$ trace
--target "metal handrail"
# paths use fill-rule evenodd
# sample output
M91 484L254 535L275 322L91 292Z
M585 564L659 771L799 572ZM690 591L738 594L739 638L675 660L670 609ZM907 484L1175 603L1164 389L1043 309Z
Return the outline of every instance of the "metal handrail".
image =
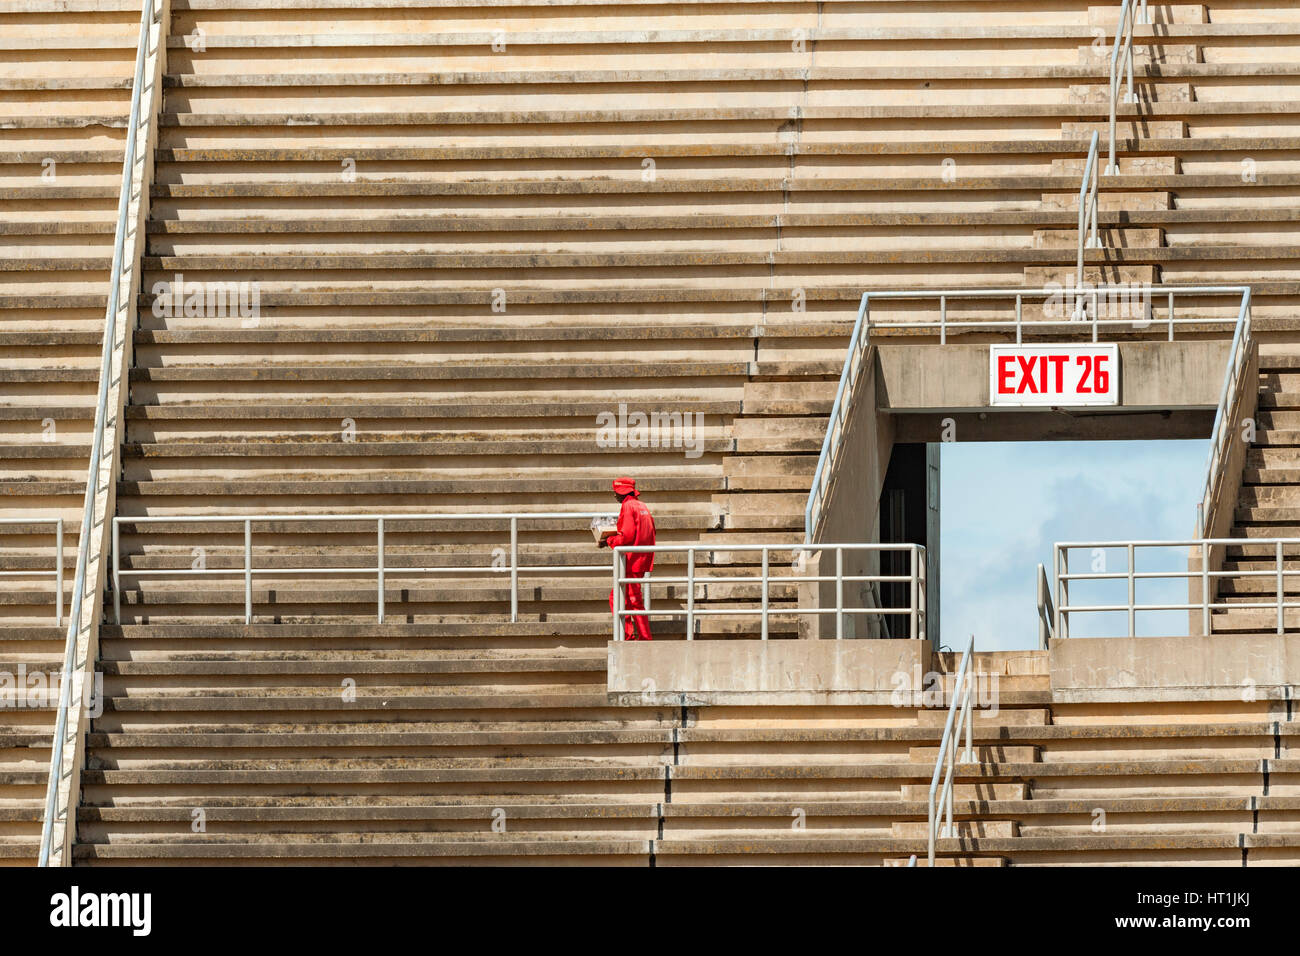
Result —
M1076 285L1075 292L1076 296L1074 318L1081 320L1086 319L1085 300L1083 293L1085 288L1084 269L1084 248L1098 248L1100 244L1098 236L1098 134L1095 130L1092 135L1078 195Z
M911 639L925 638L925 547L919 544L823 543L813 546L794 544L742 545L695 544L616 547L613 581L613 640L622 641L624 622L632 616L685 618L687 640L694 640L696 618L708 616L759 615L761 640L768 640L770 616L835 614L836 639L843 639L845 615L908 615ZM844 582L908 584L909 605L899 608L880 607L850 608L844 607ZM835 608L771 606L769 588L773 584L799 584L835 582ZM827 551L835 553L835 573L822 575L772 575L770 553L774 551L800 553ZM844 552L904 553L910 555L907 575L845 575ZM699 607L696 602L697 586L721 583L760 585L759 607ZM700 552L757 552L762 555L759 574L703 575L696 554ZM626 557L630 554L657 554L662 553L686 553L687 569L685 576L629 576L626 572ZM650 608L651 585L685 585L686 601L684 608ZM623 584L641 585L646 610L630 610L624 607Z
M1247 286L1243 291L1238 317L1226 364L1224 379L1213 425L1201 500L1197 509L1197 533L1203 538L1209 530L1206 525L1215 494L1222 479L1220 472L1231 432L1229 426L1236 420L1229 407L1238 403L1242 383L1241 379L1253 342L1251 319L1251 290Z
M281 575L373 573L377 576L377 623L384 622L386 575L490 572L509 575L511 582L511 622L518 621L518 579L520 574L546 571L557 572L608 571L610 564L561 566L519 564L519 522L533 520L615 519L615 512L481 512L398 513L296 514L298 515L233 515L114 517L112 525L112 576L115 624L121 621L121 577L166 577L184 575L207 575L226 576L243 573L246 624L251 624L253 616L252 582L255 575ZM444 566L420 567L392 567L387 564L385 553L386 523L420 521L461 521L465 520L498 520L509 522L510 562L506 567L466 567ZM363 522L376 524L377 562L374 567L332 567L254 568L252 560L253 524L290 522L317 523ZM121 567L120 530L121 523L134 524L167 523L204 524L239 524L244 530L243 563L241 568L196 568L130 569Z
M1039 621L1039 649L1046 650L1049 646L1054 634L1055 609L1051 594L1051 585L1048 579L1044 565L1040 562L1037 567L1037 605Z
M1120 81L1126 71L1127 77L1127 91L1124 102L1128 104L1135 103L1133 52L1135 0L1123 0L1110 58L1109 97L1109 159L1105 175L1118 175L1116 153L1117 123L1117 110ZM1147 0L1141 0L1141 14L1136 20L1140 23L1148 23ZM1120 59L1121 49L1123 50L1123 67Z
M956 762L975 763L976 759L972 744L973 701L972 690L973 685L968 679L969 667L974 647L974 639L972 635L962 658L954 685L946 723L940 742L928 795L928 865L934 867L937 839L941 836L948 838L954 836L953 821L953 788ZM956 756L954 740L964 729L966 749L960 757ZM943 833L939 833L938 823L940 816L947 816ZM947 757L947 771L940 790L940 775Z
M846 416L851 405L857 379L866 365L869 330L869 294L863 293L835 396L805 509L805 543L812 544L815 532L828 489L833 459L839 448Z
M841 445L849 411L855 397L855 387L870 354L870 339L873 329L936 329L941 343L946 344L948 330L1014 331L1016 344L1022 343L1024 330L1039 331L1057 328L1077 333L1081 325L1072 314L1067 318L1024 321L1023 306L1026 301L1062 299L1068 292L1061 285L1038 288L982 289L920 289L871 291L862 295L805 508L805 543L812 544L821 521L827 493ZM1240 296L1249 303L1249 288L1244 286L1142 286L1145 301L1141 317L1101 319L1100 300L1133 296L1133 285L1099 285L1079 291L1092 302L1090 328L1092 341L1098 341L1102 327L1125 326L1142 330L1152 327L1166 328L1169 342L1174 340L1176 327L1186 325L1202 326L1215 320L1199 316L1177 317L1175 307L1176 297ZM872 320L870 308L871 300L902 301L934 299L938 306L937 320L911 321ZM1003 320L950 321L947 314L949 300L1014 300L1014 318ZM1165 316L1158 319L1152 303L1158 294L1166 300ZM1239 308L1238 325L1243 313Z
M71 699L71 675L75 662L76 639L80 629L91 543L94 505L98 487L106 420L109 383L123 270L123 261L134 172L146 57L150 28L155 21L153 0L143 0L124 155L104 329L98 391L76 567L70 608L59 703L55 726L38 862L41 867L49 865L54 816L57 808L58 787L63 769L62 761Z
M1300 569L1289 570L1284 567L1284 548L1300 551L1300 538L1197 538L1181 540L1148 540L1096 542L1057 542L1053 547L1057 603L1055 636L1068 637L1070 614L1127 612L1128 637L1136 637L1136 613L1152 611L1202 611L1202 633L1209 635L1211 612L1217 610L1274 610L1276 634L1284 634L1285 610L1300 608L1300 602L1287 602L1285 592L1286 578L1300 576ZM1273 568L1258 571L1234 570L1211 571L1209 563L1211 548L1230 546L1266 546L1272 550ZM1138 603L1135 584L1142 580L1183 580L1200 582L1200 601L1183 603ZM1200 569L1182 571L1137 571L1135 561L1139 549L1197 548L1200 555ZM1067 596L1070 581L1127 581L1127 599L1121 604L1073 605ZM1275 583L1273 600L1235 603L1213 601L1214 585L1222 579L1240 580L1250 578L1267 578ZM1070 551L1124 549L1127 555L1126 569L1119 571L1068 572L1068 558Z
M56 553L53 570L0 570L0 577L25 577L53 575L55 583L55 627L62 625L64 564L64 520L60 518L0 518L0 525L53 525L55 529Z

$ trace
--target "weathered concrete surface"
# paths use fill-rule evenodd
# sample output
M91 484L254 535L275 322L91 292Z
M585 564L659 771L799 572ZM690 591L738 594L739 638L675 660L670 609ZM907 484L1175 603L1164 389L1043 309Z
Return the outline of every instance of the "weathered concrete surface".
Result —
M889 704L895 689L933 666L929 642L922 640L883 640L849 641L821 640L781 641L736 640L706 641L609 642L608 649L608 691L617 703L642 704L649 693L657 701L682 699L683 705L734 703L795 704L843 703Z
M987 411L992 423L996 414L1005 414L1007 410L991 408L989 401L989 344L881 345L876 346L878 377L877 405L881 410L896 413ZM1223 339L1120 343L1120 393L1119 410L1183 410L1217 408L1229 343Z
M1054 641L1049 650L1052 698L1058 702L1146 700L1245 700L1283 697L1300 685L1300 635L1224 635L1156 638L1082 638Z
M817 543L879 542L879 501L894 444L893 417L876 411L880 367L868 352L852 394L852 401L838 450L828 466L833 470L813 539ZM846 551L843 560L843 575L854 577L880 574L879 553L870 551ZM845 638L877 638L882 634L879 616L852 614L844 617ZM831 582L801 586L800 606L836 608L835 584ZM844 585L843 607L861 608L877 606L876 591L868 582L852 582ZM826 550L807 557L808 574L816 576L833 576L836 572L836 551ZM837 632L834 614L807 618L806 637L834 638Z

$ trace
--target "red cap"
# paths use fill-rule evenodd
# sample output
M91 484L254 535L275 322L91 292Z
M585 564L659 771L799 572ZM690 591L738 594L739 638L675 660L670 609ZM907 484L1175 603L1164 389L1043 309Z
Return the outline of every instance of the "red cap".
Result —
M620 477L613 480L613 489L616 494L621 495L631 495L635 497L639 496L634 479L630 477Z

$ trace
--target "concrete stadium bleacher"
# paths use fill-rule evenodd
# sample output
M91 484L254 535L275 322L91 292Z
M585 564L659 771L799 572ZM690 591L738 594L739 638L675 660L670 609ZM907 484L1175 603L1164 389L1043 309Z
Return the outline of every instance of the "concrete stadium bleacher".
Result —
M500 577L483 574L501 530L485 521L391 527L387 547L398 562L464 562L465 575L389 580L387 623L375 623L374 531L331 524L258 527L253 624L242 624L242 528L129 520L208 515L610 510L609 477L635 473L666 542L794 544L859 295L869 289L1041 286L1073 273L1077 189L1088 135L1107 130L1107 55L1117 4L920 0L646 3L455 2L432 9L402 0L174 0L118 500L125 570L187 569L196 553L227 578L124 578L121 622L101 629L106 711L92 723L74 863L900 863L925 850L925 801L944 712L919 707L611 704L605 688L607 574L530 575L517 623ZM976 722L982 763L958 778L959 838L941 843L941 862L964 865L1294 862L1300 837L1288 783L1292 714L1257 708L1053 704L1042 655L980 655L1001 681L1000 716ZM1300 11L1284 4L1152 4L1154 26L1137 28L1139 105L1121 107L1120 175L1102 180L1103 248L1087 252L1089 278L1252 285L1256 326L1285 334L1299 285L1296 198L1300 193ZM44 124L1 131L12 176L34 178L51 139L61 145L58 187L23 180L5 202L4 229L27 239L8 261L8 429L15 447L0 486L23 503L0 514L78 516L103 308L135 19L129 3L27 3L32 13L9 18L8 101L25 116L38 91ZM3 856L29 862L49 754L49 727L16 723L4 739ZM619 407L702 414L701 452L598 445L596 418ZM258 316L168 314L154 287L185 283L257 283ZM57 659L61 638L35 600L5 592L13 659ZM559 522L521 531L523 544L571 566L593 560L585 528ZM1282 461L1289 403L1263 413L1261 462ZM56 60L86 50L83 87L25 53L35 46ZM1280 345L1260 379L1287 403L1289 357ZM60 460L31 436L45 416L58 420ZM335 561L329 579L291 574L306 559Z

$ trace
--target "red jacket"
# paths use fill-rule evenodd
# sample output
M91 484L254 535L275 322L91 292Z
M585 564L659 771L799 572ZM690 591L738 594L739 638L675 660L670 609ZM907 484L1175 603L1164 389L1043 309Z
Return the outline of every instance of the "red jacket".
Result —
M607 540L610 548L625 546L648 546L656 544L655 525L650 511L638 498L630 496L623 500L617 524L617 532L609 536ZM654 553L634 553L626 556L626 571L629 576L640 576L650 571L653 567Z

